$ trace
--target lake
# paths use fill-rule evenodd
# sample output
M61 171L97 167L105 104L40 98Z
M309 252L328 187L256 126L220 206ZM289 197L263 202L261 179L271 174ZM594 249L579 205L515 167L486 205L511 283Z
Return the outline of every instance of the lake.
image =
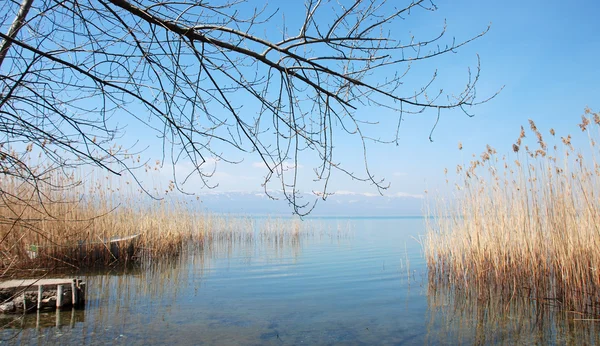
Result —
M86 309L3 318L2 341L11 344L108 344L138 345L159 344L279 345L318 344L331 345L416 344L581 344L600 343L598 321L583 317L577 318L551 308L541 307L516 295L509 300L493 299L481 301L465 292L457 292L430 282L419 238L426 231L423 218L313 218L305 222L312 231L297 237L268 237L261 240L222 239L193 253L170 260L133 268L121 268L99 273L81 273L88 286Z

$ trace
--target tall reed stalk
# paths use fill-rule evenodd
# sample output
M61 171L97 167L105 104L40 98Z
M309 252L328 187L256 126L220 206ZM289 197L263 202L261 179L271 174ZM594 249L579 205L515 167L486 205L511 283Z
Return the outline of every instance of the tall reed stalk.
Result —
M197 204L180 197L168 197L174 193L173 183L166 189L167 197L162 200L153 200L133 184L101 175L68 172L65 168L53 169L39 165L39 179L32 181L14 175L0 174L0 277L26 270L65 267L80 268L111 265L132 261L148 261L156 258L177 256L186 250L199 250L217 243L241 244L255 241L256 237L292 241L297 241L301 230L300 225L294 222L264 223L262 232L256 232L253 219L246 217L232 217L220 216L200 211ZM138 236L130 240L113 244L111 239Z
M597 159L600 115L586 109L579 127L587 136L589 148L575 149L571 135L562 137L549 147L533 121L529 121L530 132L537 143L531 149L526 143L526 132L523 126L511 154L500 156L489 146L479 159L473 159L468 167L456 166L457 178L453 198L439 200L430 212L433 217L428 223L425 247L430 279L433 284L443 284L477 293L480 298L496 294L525 296L538 302L555 304L564 310L600 314L600 166ZM549 130L553 138L557 137L554 129Z

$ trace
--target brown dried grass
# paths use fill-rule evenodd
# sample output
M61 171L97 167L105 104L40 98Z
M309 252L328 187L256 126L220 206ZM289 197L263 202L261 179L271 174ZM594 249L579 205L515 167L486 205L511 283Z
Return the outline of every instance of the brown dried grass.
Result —
M468 167L457 166L457 180L453 199L439 199L429 215L435 216L428 221L425 248L431 282L473 292L481 298L489 298L490 294L502 294L508 297L523 296L542 302L551 302L562 309L595 314L600 314L600 166L597 161L598 149L595 138L599 135L600 114L586 110L579 128L588 135L590 149L582 153L572 145L570 135L563 138L550 148L532 120L528 126L537 144L533 150L526 145L526 132L524 128L513 147L514 153L501 157L489 146L479 160L474 159ZM550 135L554 137L556 132L551 128Z
M11 175L0 175L0 277L37 269L48 270L58 267L81 268L109 266L131 262L150 261L159 258L179 256L184 251L202 250L206 246L214 247L218 243L241 244L263 239L275 239L279 242L297 242L300 236L304 234L303 227L295 220L273 220L260 225L260 232L255 231L256 224L252 218L222 216L200 211L199 202L174 196L172 183L166 191L168 195L162 200L153 200L135 184L111 177L93 174L65 174L64 170L54 170L38 166L39 171L46 171L36 183ZM116 248L109 240L133 235L140 235L135 239L120 243Z

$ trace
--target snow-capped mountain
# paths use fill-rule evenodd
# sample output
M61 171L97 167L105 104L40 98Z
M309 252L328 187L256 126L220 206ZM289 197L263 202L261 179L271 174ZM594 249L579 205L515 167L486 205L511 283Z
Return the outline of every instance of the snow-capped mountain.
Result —
M313 203L317 199L317 205L310 215L319 216L325 215L338 216L415 216L422 215L424 198L420 195L399 194L382 196L372 193L361 193L346 191L339 191L322 200L316 193L305 194L298 199L299 203ZM292 215L292 208L281 191L273 191L269 193L275 200L266 195L264 191L251 192L211 190L198 195L202 203L202 208L212 212L280 215Z

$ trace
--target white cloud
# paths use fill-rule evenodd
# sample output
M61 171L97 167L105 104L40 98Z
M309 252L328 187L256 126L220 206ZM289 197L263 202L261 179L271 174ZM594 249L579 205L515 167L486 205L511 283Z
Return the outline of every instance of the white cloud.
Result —
M344 190L338 190L337 192L336 190L334 194L339 195L357 195L358 193L350 191Z
M398 192L392 195L391 196L400 198L405 197L421 199L425 198L424 197L424 195L420 194L411 194L402 192Z

